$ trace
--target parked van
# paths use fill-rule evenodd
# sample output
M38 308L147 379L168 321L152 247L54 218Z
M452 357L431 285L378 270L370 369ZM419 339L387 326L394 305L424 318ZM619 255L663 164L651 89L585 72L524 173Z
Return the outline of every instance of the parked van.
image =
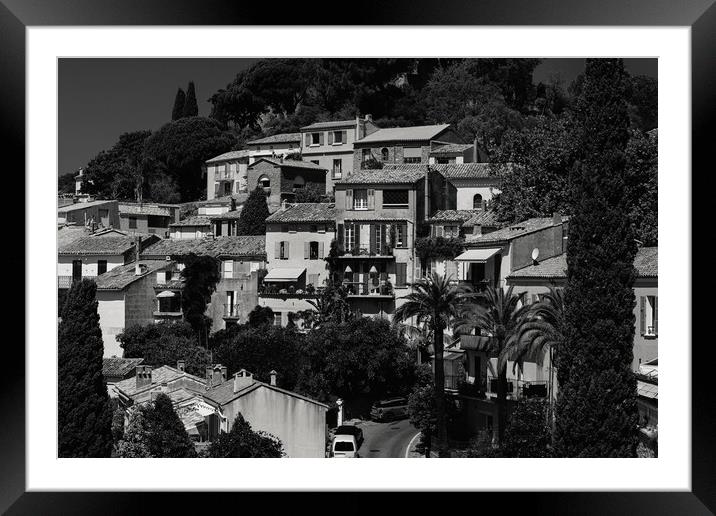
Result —
M383 400L377 402L372 406L370 414L372 419L376 421L387 421L401 419L408 417L408 403L406 398L393 398L389 399Z
M360 456L358 452L358 445L355 437L351 435L341 434L334 437L331 447L331 457L338 458L359 458Z

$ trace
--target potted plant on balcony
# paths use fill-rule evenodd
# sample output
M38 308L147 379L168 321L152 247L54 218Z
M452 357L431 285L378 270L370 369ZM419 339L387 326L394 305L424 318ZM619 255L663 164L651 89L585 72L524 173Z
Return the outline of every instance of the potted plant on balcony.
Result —
M287 293L290 294L294 294L296 289L294 285L289 285L287 289Z
M316 290L313 284L311 283L309 283L306 287L305 291L309 294L314 294Z

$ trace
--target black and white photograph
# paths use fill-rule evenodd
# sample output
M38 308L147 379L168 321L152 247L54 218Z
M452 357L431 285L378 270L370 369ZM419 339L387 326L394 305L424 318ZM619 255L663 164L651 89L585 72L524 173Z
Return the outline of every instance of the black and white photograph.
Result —
M658 59L625 57L539 58L442 57L210 58L58 58L57 283L58 458L393 458L397 459L484 458L658 458L659 315L658 264Z

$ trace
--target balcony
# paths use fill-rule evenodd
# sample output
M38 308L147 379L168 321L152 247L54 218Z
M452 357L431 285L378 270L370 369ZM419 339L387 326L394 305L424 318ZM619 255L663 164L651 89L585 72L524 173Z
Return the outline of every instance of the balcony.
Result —
M507 399L519 399L541 397L546 397L548 394L548 381L528 381L512 379L507 379ZM497 396L498 388L498 379L494 377L489 377L487 384L487 395Z
M183 317L183 313L182 310L176 311L162 311L158 310L153 312L153 316L158 319L178 319Z
M372 258L394 259L393 248L387 245L381 245L371 248L368 246L358 246L345 251L339 258L341 259Z
M365 298L394 299L395 297L392 286L381 283L382 284L376 285L371 282L362 282L344 281L343 286L347 288L349 298Z
M71 276L58 276L58 289L69 289L71 286L73 282L73 277Z
M274 285L268 284L259 286L259 297L265 298L294 299L314 299L320 296L326 287L320 287L305 289L296 289L290 285L288 288L280 288Z
M223 319L238 319L240 316L240 306L237 304L224 304Z

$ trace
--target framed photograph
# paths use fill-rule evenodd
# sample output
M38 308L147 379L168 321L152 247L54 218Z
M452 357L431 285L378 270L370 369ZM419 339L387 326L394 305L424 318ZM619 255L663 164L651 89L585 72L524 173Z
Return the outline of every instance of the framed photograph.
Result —
M693 252L694 224L707 219L691 189L708 176L706 130L713 123L716 9L710 0L693 0L677 7L646 2L592 4L567 2L435 3L394 2L380 9L359 9L350 25L321 14L275 12L226 2L128 5L72 0L57 3L4 0L0 6L0 64L3 134L14 159L7 176L24 195L24 274L9 274L10 288L25 292L25 353L8 344L3 409L15 422L3 426L1 507L11 513L127 512L138 505L138 492L202 492L191 500L178 498L184 510L204 508L216 491L245 497L256 492L348 491L336 506L359 505L358 492L405 491L421 504L420 491L473 492L538 513L568 513L707 514L716 510L713 405L708 398L711 346L696 341L692 321L704 320L709 302L698 302L691 279L704 257ZM14 272L21 267L17 251L6 260Z

